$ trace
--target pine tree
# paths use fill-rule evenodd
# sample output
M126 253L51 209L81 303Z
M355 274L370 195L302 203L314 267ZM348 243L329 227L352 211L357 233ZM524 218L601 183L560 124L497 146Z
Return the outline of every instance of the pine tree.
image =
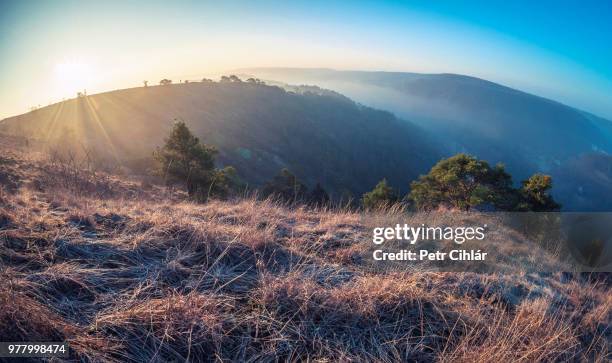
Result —
M164 177L165 181L170 184L179 183L185 185L189 196L201 198L206 196L211 183L215 175L214 162L217 151L214 147L202 144L197 137L194 136L183 121L178 121L174 125L172 130L163 147L157 149L154 153L153 157L157 163L156 168L157 174Z
M490 204L499 209L510 209L515 203L515 192L512 187L511 176L505 172L503 165L499 164L491 168L487 162L465 154L460 154L440 161L433 167L427 175L422 176L411 184L411 191L408 197L419 210L431 210L443 206L464 210L468 210L474 207L486 204Z

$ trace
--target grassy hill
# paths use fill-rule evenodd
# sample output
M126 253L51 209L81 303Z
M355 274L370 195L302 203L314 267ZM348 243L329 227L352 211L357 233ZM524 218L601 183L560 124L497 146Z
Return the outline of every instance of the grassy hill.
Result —
M97 156L104 156L129 166L143 164L143 159L150 156L155 147L161 145L174 119L182 119L205 143L215 145L220 151L218 159L222 165L234 165L241 176L252 185L260 185L268 180L282 168L288 168L311 187L318 182L335 195L351 194L358 197L364 192L370 190L382 177L387 177L394 186L407 189L409 182L428 169L440 158L437 147L421 129L388 113L360 105L336 93L309 89L303 92L288 92L280 88L258 84L200 82L195 83L127 89L73 99L0 121L0 131L37 138L51 147L91 148Z
M294 208L249 198L196 204L186 201L184 193L141 184L138 180L101 173L93 177L86 171L70 170L66 179L62 168L40 155L22 151L6 136L0 140L0 301L0 341L68 341L72 359L83 361L343 361L607 361L610 357L612 302L609 286L558 272L538 275L521 269L515 261L508 264L518 272L505 274L439 272L435 269L393 265L389 268L372 268L364 254L371 244L371 228L379 223L407 217L397 210L364 215L350 210ZM496 249L515 250L522 261L534 260L532 242L504 228L489 241ZM413 218L433 218L444 225L459 217L451 211ZM488 217L474 214L469 219Z

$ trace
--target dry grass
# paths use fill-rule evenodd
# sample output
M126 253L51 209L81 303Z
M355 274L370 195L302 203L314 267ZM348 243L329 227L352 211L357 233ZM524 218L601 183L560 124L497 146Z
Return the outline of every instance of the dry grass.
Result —
M344 210L314 210L284 207L269 201L246 199L196 205L154 189L146 192L128 193L135 184L110 177L113 193L104 195L69 192L55 185L34 185L23 181L45 172L45 165L13 158L2 171L19 177L18 185L0 195L0 341L69 341L72 359L84 361L389 361L609 361L612 298L608 285L564 278L563 274L539 275L527 273L512 275L410 271L400 268L375 270L363 259L363 252L370 245L370 221L396 219L398 214L365 218L360 214Z

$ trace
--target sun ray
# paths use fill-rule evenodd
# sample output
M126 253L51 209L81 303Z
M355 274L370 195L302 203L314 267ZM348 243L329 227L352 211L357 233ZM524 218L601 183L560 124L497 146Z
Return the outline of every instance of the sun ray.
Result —
M55 111L49 121L47 122L43 137L43 141L46 143L50 142L52 138L52 134L56 132L57 125L61 115L64 109L65 101L63 101L55 106Z
M97 111L97 107L88 96L82 97L87 105L86 110L89 114L91 116L90 119L93 120L95 125L101 133L114 159L114 161L118 162L120 161L119 156L117 149L109 135L101 120Z

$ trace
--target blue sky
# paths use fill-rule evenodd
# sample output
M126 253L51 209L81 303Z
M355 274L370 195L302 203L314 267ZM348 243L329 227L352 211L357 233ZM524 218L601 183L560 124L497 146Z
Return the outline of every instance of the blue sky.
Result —
M612 1L285 1L104 1L0 1L0 117L24 112L32 105L45 105L72 96L85 87L90 93L118 88L139 86L145 78L154 82L165 77L176 79L194 79L236 68L260 66L317 67L438 73L448 72L473 75L563 102L569 105L612 119Z

